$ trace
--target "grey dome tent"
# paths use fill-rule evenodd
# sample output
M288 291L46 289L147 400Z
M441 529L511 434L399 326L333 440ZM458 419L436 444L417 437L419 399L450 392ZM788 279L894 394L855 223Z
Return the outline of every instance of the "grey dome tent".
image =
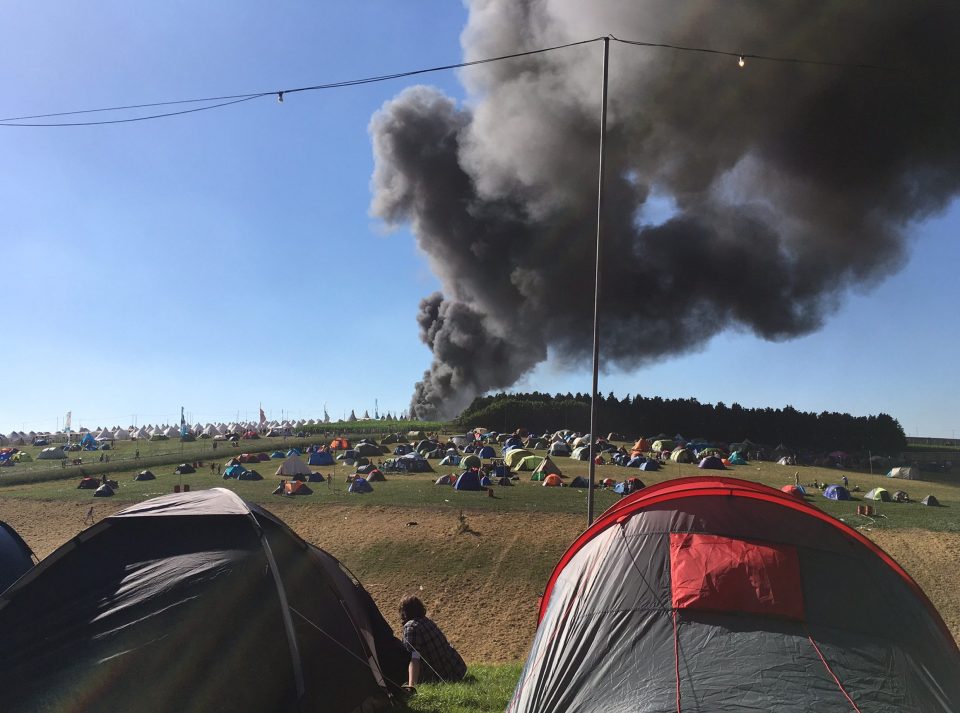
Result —
M10 712L69 709L82 700L84 710L156 712L183 711L328 711L350 713L379 711L389 706L394 682L405 676L395 639L367 593L334 557L304 542L277 518L226 489L217 488L154 498L106 518L61 547L0 596L0 711Z
M32 551L12 526L0 520L0 593L4 590L34 566Z
M618 501L571 545L551 575L540 604L538 630L507 713L665 712L736 713L761 710L794 713L922 713L960 710L960 652L942 619L910 576L868 538L816 508L775 489L755 483L715 476L683 478L653 485ZM855 617L844 603L855 603Z

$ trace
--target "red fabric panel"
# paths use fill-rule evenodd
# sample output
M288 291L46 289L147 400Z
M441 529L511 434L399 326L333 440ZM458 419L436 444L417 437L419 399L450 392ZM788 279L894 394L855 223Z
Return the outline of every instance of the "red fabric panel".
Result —
M782 617L797 620L804 620L804 608L798 555L794 546L757 543L704 534L670 533L672 604L674 608L724 611Z

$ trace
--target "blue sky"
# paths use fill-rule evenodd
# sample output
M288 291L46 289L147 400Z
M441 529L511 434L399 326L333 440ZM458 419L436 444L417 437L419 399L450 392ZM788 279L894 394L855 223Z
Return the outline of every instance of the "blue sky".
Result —
M112 126L45 129L0 127L0 246L5 266L0 292L8 333L3 350L4 396L0 402L0 431L55 428L71 409L75 427L173 421L182 404L193 422L255 417L260 401L270 417L312 417L365 411L406 409L413 385L431 361L414 323L418 301L439 286L406 230L386 234L368 214L373 160L367 128L372 113L412 82L405 80L287 96L282 104L271 98L181 117ZM457 62L466 9L450 0L356 3L55 3L24 3L7 8L0 32L0 117L287 88ZM704 402L893 414L910 434L952 437L960 429L957 325L958 206L915 229L911 252L902 270L864 294L851 294L821 332L778 345L733 332L714 339L704 350L631 373L603 374L600 391L697 398ZM548 361L516 387L544 391L590 391L590 370L562 371ZM419 79L463 99L455 72Z

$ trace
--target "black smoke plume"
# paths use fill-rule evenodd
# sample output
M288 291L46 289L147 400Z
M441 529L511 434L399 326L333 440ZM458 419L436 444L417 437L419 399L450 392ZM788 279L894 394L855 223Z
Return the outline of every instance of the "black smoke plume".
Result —
M611 44L601 351L604 366L627 369L699 347L723 329L744 329L770 340L785 340L818 329L850 288L871 288L902 264L911 225L945 208L960 187L960 94L951 75L960 64L960 5L937 0L902 2L779 2L653 1L474 0L462 39L467 61L611 34L617 37L839 63L844 66L747 60L742 70L734 57ZM590 360L601 62L600 42L462 70L469 99L465 108L430 87L412 87L384 106L370 122L376 160L372 213L390 225L409 222L443 289L422 301L419 319L422 340L433 350L433 363L415 389L411 413L423 418L453 416L478 393L508 387L549 356L572 367ZM644 206L652 195L672 199L671 217L656 225L645 219ZM866 62L889 69L855 67Z

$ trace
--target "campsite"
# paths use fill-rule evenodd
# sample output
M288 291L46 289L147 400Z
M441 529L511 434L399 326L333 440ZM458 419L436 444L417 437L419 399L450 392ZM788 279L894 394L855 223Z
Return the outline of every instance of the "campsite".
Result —
M325 549L345 564L364 585L389 620L398 599L411 589L421 594L479 678L473 685L458 684L464 697L493 695L481 710L501 710L512 690L536 628L536 601L564 549L585 529L586 488L547 486L517 458L513 484L470 492L435 483L443 474L459 475L460 465L440 466L440 459L429 459L430 473L386 473L384 481L371 483L372 493L350 493L348 479L357 468L334 459L334 465L310 466L304 470L323 474L324 482L309 482L311 494L303 497L272 496L281 476L273 475L293 448L303 451L302 464L309 462L306 452L320 437L299 439L263 438L240 447L194 443L139 444L140 460L133 458L136 443L118 443L112 453L109 477L119 485L113 497L94 499L91 491L77 489L78 475L36 466L36 459L0 473L0 519L12 525L41 558L86 528L82 520L92 506L95 522L136 503L188 487L191 492L222 486L275 514L305 540ZM956 566L960 545L960 521L953 515L960 506L960 487L947 479L896 482L882 474L845 471L854 500L834 501L809 488L806 501L866 534L902 564L934 602L955 638L960 636L960 589ZM728 467L720 474L780 487L792 484L798 471L802 482L840 482L836 468L794 467L767 461ZM638 472L646 486L703 475L696 463L670 462L659 470ZM262 481L226 479L208 466L214 462L222 467L248 449ZM567 483L587 475L589 463L567 456L549 456ZM899 503L864 499L875 488L908 490L915 502ZM638 470L607 464L596 467L597 479L623 482ZM427 691L409 703L411 710L457 710L449 700L437 704ZM612 487L595 490L598 513L622 499ZM135 480L146 462L170 461L150 467L153 480ZM928 509L915 501L932 493L942 506ZM177 474L181 459L198 465L194 473ZM871 516L857 515L858 507L868 503L875 507ZM261 462L255 453L283 455ZM545 457L547 450L532 449L531 454Z

